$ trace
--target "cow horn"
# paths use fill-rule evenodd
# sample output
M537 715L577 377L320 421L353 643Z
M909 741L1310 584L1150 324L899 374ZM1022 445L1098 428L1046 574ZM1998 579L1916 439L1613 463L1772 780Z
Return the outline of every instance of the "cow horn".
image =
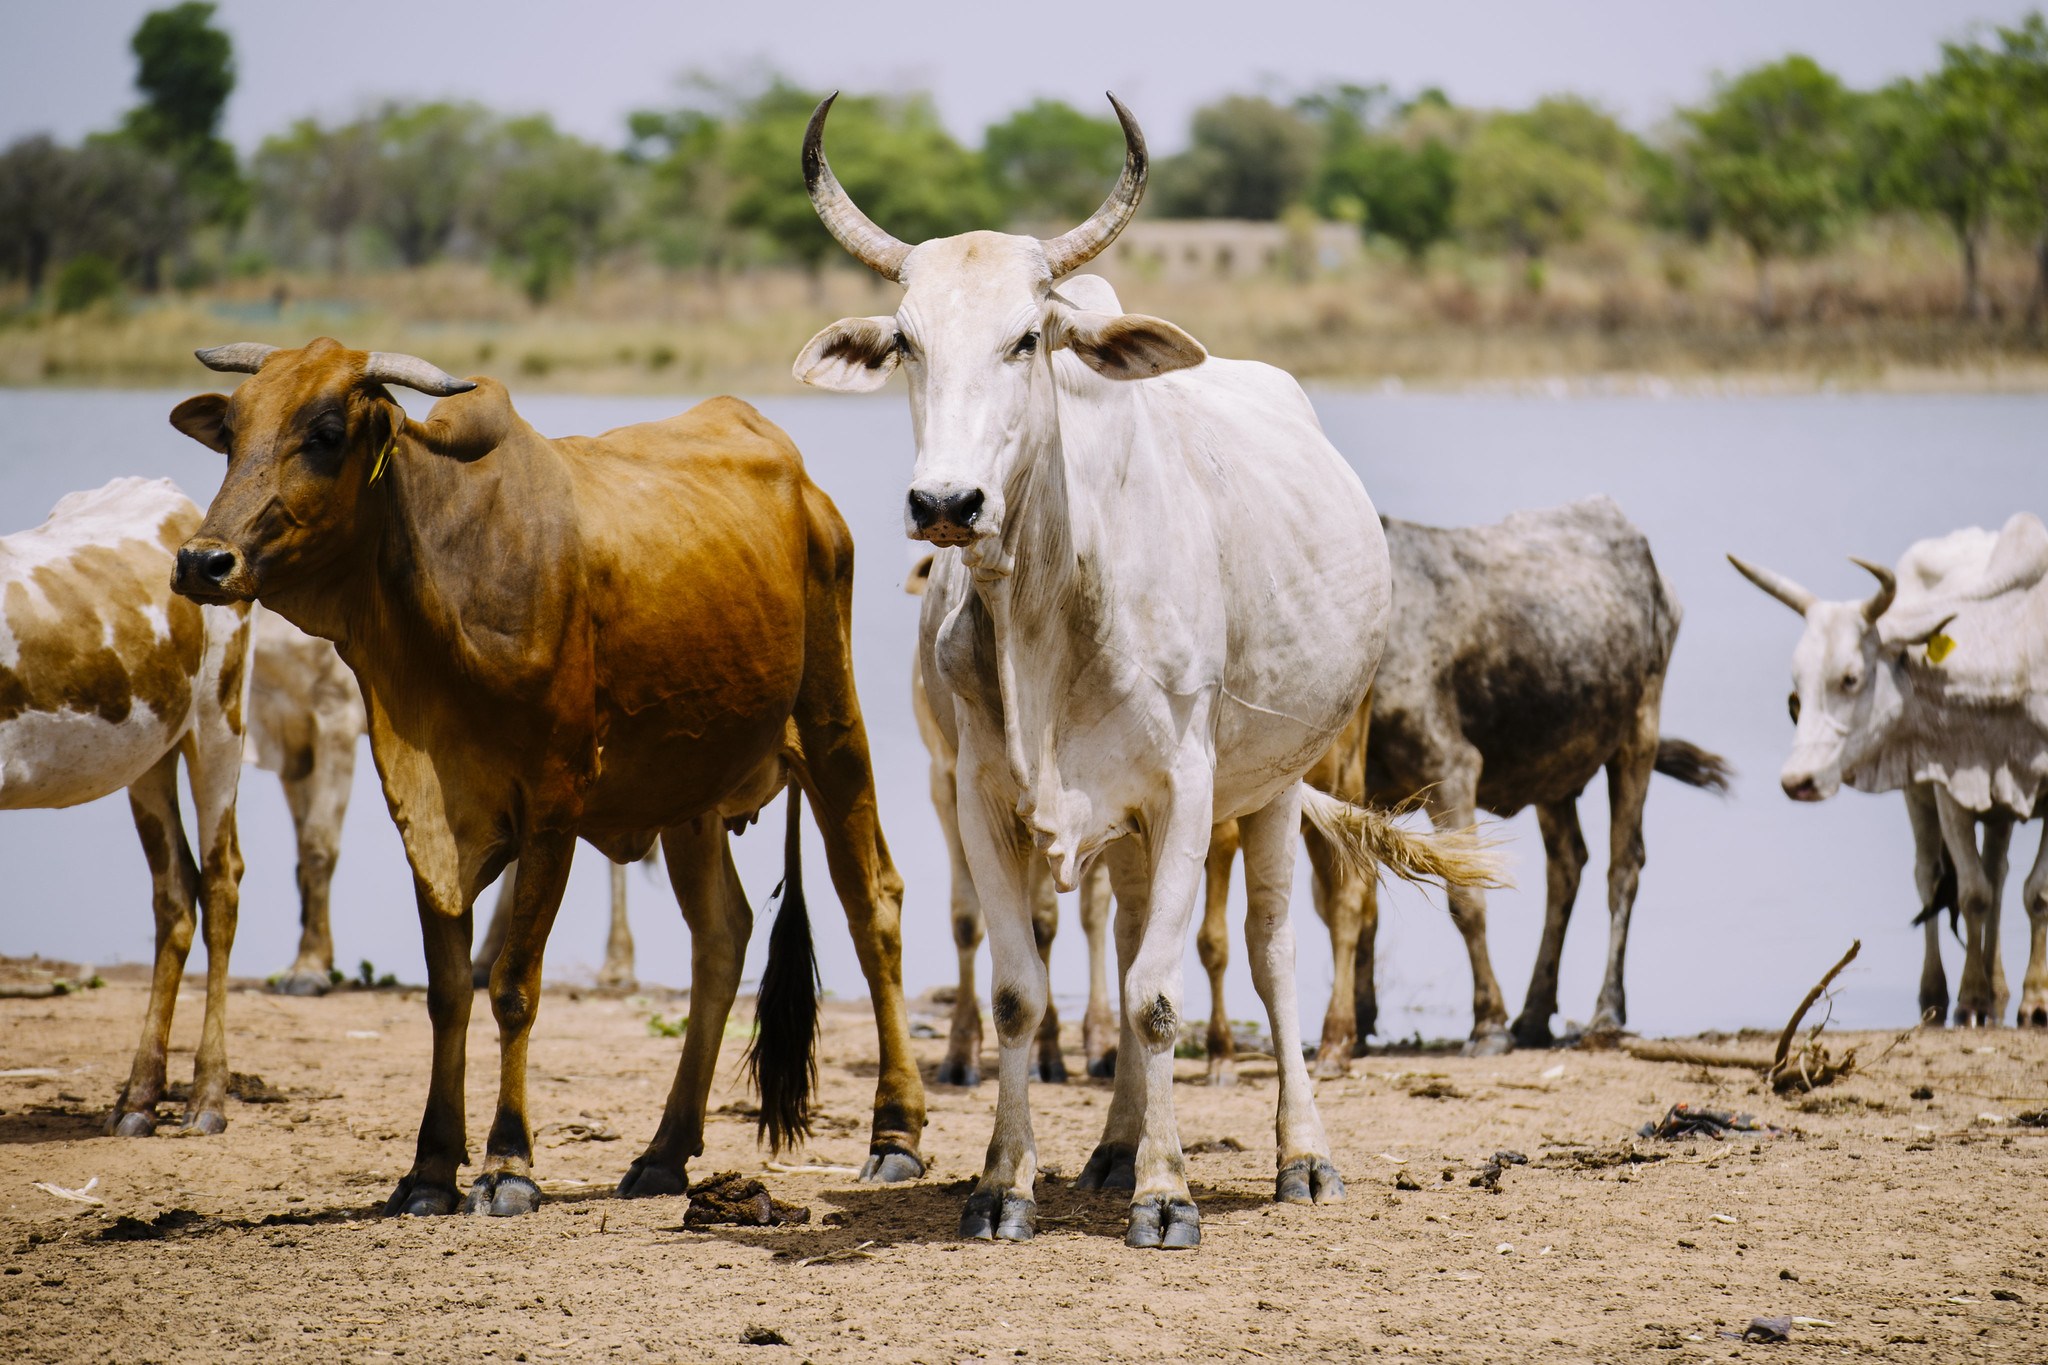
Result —
M1731 554L1727 556L1731 564L1746 578L1761 589L1803 616L1817 600L1814 594L1791 580L1773 571L1749 564Z
M825 157L822 146L823 129L828 112L838 96L836 90L818 104L807 126L802 153L802 165L807 190L815 211L828 230L854 257L892 282L900 282L903 264L912 246L893 237L874 224L858 207L837 180Z
M404 353L370 352L364 370L365 379L374 382L396 384L438 397L444 397L473 390L477 385L472 381L454 377L424 359Z
M1891 605L1896 595L1897 581L1894 572L1887 567L1852 556L1851 562L1871 573L1879 582L1879 591L1863 604L1863 614L1866 621L1874 624Z
M1133 115L1113 93L1107 94L1121 125L1127 147L1124 167L1116 186L1095 213L1081 225L1056 238L1041 241L1053 278L1066 276L1106 249L1135 215L1147 186L1148 160L1144 137Z
M194 355L202 364L215 371L224 372L255 373L269 356L280 348L268 344L249 342L239 342L196 350Z

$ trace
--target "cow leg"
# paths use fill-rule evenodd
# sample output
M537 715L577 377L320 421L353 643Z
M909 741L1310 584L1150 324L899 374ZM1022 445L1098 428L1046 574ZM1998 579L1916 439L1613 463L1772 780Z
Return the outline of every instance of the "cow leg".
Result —
M141 1037L128 1078L106 1122L107 1132L122 1136L149 1136L155 1129L155 1108L165 1089L168 1042L177 993L196 924L194 909L199 889L199 871L188 848L180 817L177 790L178 748L168 752L128 789L131 812L151 873L156 945L150 995Z
M610 919L605 958L597 979L598 988L605 991L630 992L636 988L635 949L627 912L627 865L614 862L610 864Z
M717 816L711 814L663 831L661 843L670 883L692 938L690 1009L676 1074L656 1134L619 1183L621 1198L686 1194L688 1160L702 1154L704 1121L721 1043L738 987L754 918L731 858L727 837Z
M1377 1032L1376 961L1376 939L1378 923L1377 884L1372 878L1359 878L1359 932L1353 969L1355 1034L1353 1055L1359 1057L1367 1055L1367 1038Z
M474 914L467 904L459 915L445 914L436 906L460 902L459 894L437 896L415 875L415 892L428 974L427 1003L433 1035L433 1054L429 1093L418 1136L414 1165L385 1203L386 1216L452 1214L462 1201L456 1186L456 1171L468 1161L464 1083L467 1033L474 994L470 948Z
M1991 980L1991 1021L1994 1025L2003 1023L2010 998L2000 945L2004 885L2008 871L2013 822L2010 817L1995 812L1983 818L1983 859L1990 890L1984 930L1986 958Z
M1036 1155L1029 1108L1030 1046L1046 1003L1049 982L1032 934L1027 863L1041 858L1025 838L1014 817L974 778L979 769L971 736L964 733L959 771L961 775L960 831L986 921L992 961L992 1016L999 1052L997 1112L981 1175L963 1210L959 1231L964 1239L1024 1241L1034 1236Z
M1279 1074L1279 1100L1276 1117L1276 1200L1290 1203L1325 1203L1343 1199L1344 1185L1331 1159L1301 1045L1295 969L1295 941L1290 915L1295 838L1300 828L1301 784L1297 783L1278 799L1242 820L1248 909L1245 929L1248 955L1257 991L1266 1007ZM1349 1057L1348 1041L1340 1065Z
M1106 941L1110 907L1109 871L1106 863L1099 857L1091 860L1084 871L1079 892L1080 917L1088 946L1090 981L1088 1004L1083 1023L1083 1045L1089 1076L1103 1078L1115 1075L1118 1027L1117 1013L1110 1003L1108 957Z
M1333 964L1333 982L1312 1074L1325 1079L1346 1075L1353 1056L1360 1055L1358 1005L1361 992L1358 975L1367 888L1366 880L1353 874L1327 838L1307 824L1301 830L1313 873L1313 904L1329 935ZM1365 944L1363 951L1369 974L1372 950Z
M1135 1186L1135 1156L1145 1102L1144 1054L1129 1011L1120 1008L1113 1092L1102 1136L1075 1183L1076 1190L1132 1190ZM1149 866L1141 836L1129 836L1110 845L1099 857L1114 894L1114 915L1120 1003L1124 998L1124 980L1136 959L1150 904Z
M226 717L216 713L203 717L189 750L188 767L200 847L200 891L203 935L208 955L205 1011L192 1086L183 1121L185 1130L210 1134L224 1132L229 1071L225 1035L229 971L238 918L239 881L244 869L237 838L236 802L242 759L243 736L228 727Z
M2018 1020L2021 1027L2048 1028L2048 820L2044 820L2042 841L2034 864L2024 884L2022 898L2030 923L2030 948L2027 972L2024 980Z
M958 983L954 999L947 1048L936 1075L937 1083L970 1087L979 1085L982 1026L977 989L977 957L983 937L982 913L960 841L953 770L935 761L931 773L932 798L949 854L951 869L951 921L958 962Z
M1562 947L1588 853L1576 811L1576 798L1538 805L1537 814L1547 856L1547 898L1545 923L1525 1004L1511 1029L1517 1047L1548 1048L1554 1041L1549 1021L1556 1012Z
M568 832L531 833L520 842L521 869L503 947L491 969L490 998L500 1035L501 1066L498 1104L488 1138L483 1169L473 1184L465 1208L468 1213L507 1216L532 1212L540 1202L540 1191L532 1179L532 1148L526 1091L529 1036L540 1002L544 948L565 890L575 850L575 836Z
M879 1046L878 1082L871 1123L870 1152L860 1177L864 1181L887 1182L915 1179L924 1173L920 1141L926 1121L923 1081L911 1049L901 969L901 907L903 883L892 862L879 821L872 768L857 709L852 724L821 723L800 708L796 720L804 761L801 775L823 838L830 875L844 910L872 1003ZM851 677L843 678L844 707L853 708ZM832 656L844 663L843 643Z
M1636 730L1606 765L1610 803L1610 852L1608 873L1610 940L1604 979L1589 1031L1595 1034L1618 1031L1627 1020L1624 975L1629 925L1646 854L1643 832L1644 808L1659 745L1661 678L1652 680L1639 707Z
M1928 912L1924 924L1923 966L1918 993L1919 1018L1924 1026L1941 1027L1946 1021L1950 997L1941 955L1940 914L1933 911L1949 868L1933 786L1923 783L1909 786L1904 794L1915 847L1915 878L1923 911Z
M294 757L287 769L300 775L283 779L284 792L294 822L298 852L297 883L301 901L302 935L295 960L275 985L281 993L300 996L324 994L331 987L334 956L330 919L330 890L338 856L339 842L351 791L355 758L353 735L346 745L323 733L308 752Z
M1184 1248L1199 1245L1199 1219L1187 1183L1174 1109L1173 1062L1184 1005L1182 958L1202 884L1213 824L1214 771L1208 756L1183 752L1173 774L1163 808L1148 826L1151 899L1136 955L1124 976L1125 1015L1131 1019L1137 1047L1126 1059L1133 1069L1142 1068L1144 1103L1135 1160L1135 1178L1126 1243L1136 1247ZM1290 842L1299 823L1286 828Z
M1049 983L1050 958L1057 931L1059 910L1057 889L1052 882L1050 870L1041 858L1030 862L1030 892L1034 938L1039 955L1046 968ZM1037 1033L1037 1079L1050 1083L1063 1083L1069 1078L1060 1049L1059 1020L1056 1006L1048 989L1045 1011Z
M1473 978L1473 1026L1465 1054L1477 1056L1499 1055L1511 1047L1503 997L1490 960L1486 936L1486 905L1484 893L1474 888L1451 887L1446 894L1451 919L1465 942ZM1480 759L1477 749L1461 741L1454 751L1446 754L1444 777L1424 795L1425 804L1435 827L1445 830L1466 829L1474 823Z
M507 865L501 877L491 917L487 925L482 943L476 948L472 965L472 980L474 989L489 988L493 967L502 950L511 920L510 913L515 900L518 865L516 859Z
M1236 1084L1235 1043L1225 1004L1224 980L1229 954L1227 902L1231 872L1240 847L1240 831L1236 821L1225 821L1214 826L1205 865L1205 912L1197 936L1198 955L1209 981L1211 1004L1206 1044L1208 1082L1213 1086L1230 1086Z
M1976 842L1977 820L1975 814L1955 802L1943 788L1936 788L1936 800L1943 841L1956 873L1957 904L1965 924L1965 960L1953 1018L1957 1026L1982 1026L1997 1022L1992 1010L1993 992L1990 958L1996 955L1996 944L1987 940L1986 930L1994 891Z

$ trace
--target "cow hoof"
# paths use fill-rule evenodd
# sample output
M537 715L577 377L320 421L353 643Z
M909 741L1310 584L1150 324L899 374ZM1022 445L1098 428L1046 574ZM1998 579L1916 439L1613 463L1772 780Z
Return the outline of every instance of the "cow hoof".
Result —
M1041 1056L1037 1069L1038 1079L1043 1082L1057 1084L1065 1084L1070 1077L1062 1056L1054 1052Z
M415 1176L409 1175L402 1179L386 1203L383 1212L385 1216L440 1216L454 1213L461 1204L461 1196L453 1186L433 1186L420 1184Z
M137 1110L119 1116L112 1126L112 1135L120 1137L147 1137L154 1134L156 1127L156 1120L153 1112Z
M1075 1190L1135 1190L1135 1146L1105 1143L1097 1147L1074 1183Z
M1349 1063L1353 1052L1349 1044L1334 1048L1328 1046L1320 1047L1310 1073L1313 1078L1320 1079L1337 1079L1346 1077L1350 1070Z
M1555 1040L1547 1019L1536 1019L1526 1016L1516 1019L1510 1030L1513 1045L1518 1048L1537 1049L1548 1049L1554 1046Z
M1471 1037L1461 1050L1461 1055L1468 1057L1490 1057L1504 1055L1512 1050L1512 1040L1505 1027L1498 1024L1476 1026Z
M977 1066L949 1059L940 1063L935 1079L937 1084L970 1088L977 1087L982 1079Z
M1116 1050L1112 1049L1099 1057L1093 1058L1088 1062L1087 1071L1090 1076L1099 1079L1112 1079L1116 1073Z
M542 1197L538 1186L527 1177L506 1173L486 1173L475 1181L464 1205L467 1214L501 1217L525 1215L538 1210Z
M271 993L297 997L314 997L326 995L331 987L332 979L326 971L303 971L295 970L275 978L270 984Z
M600 973L596 983L598 991L607 994L633 994L637 989L637 979L632 973Z
M1207 1071L1207 1084L1213 1087L1235 1087L1237 1083L1237 1074L1234 1061L1217 1059L1212 1059Z
M2023 1007L2018 1022L2019 1026L2025 1028L2048 1028L2048 1006L2035 1006L2030 1008Z
M1035 1200L1014 1194L977 1190L967 1200L959 1225L959 1236L965 1240L1025 1242L1035 1236Z
M204 1109L188 1116L181 1125L181 1130L186 1133L197 1135L217 1135L223 1133L228 1125L223 1113L216 1109Z
M1190 1249L1200 1245L1199 1211L1191 1201L1163 1196L1153 1196L1131 1205L1125 1243L1132 1248Z
M921 1178L926 1169L920 1156L913 1151L892 1145L872 1150L858 1177L859 1182L882 1184L908 1182Z
M643 1198L682 1195L687 1193L687 1172L650 1163L647 1158L643 1157L634 1162L619 1182L617 1193L620 1198Z
M1322 1204L1340 1202L1345 1196L1345 1186L1338 1171L1326 1157L1299 1157L1280 1167L1276 1179L1276 1202L1300 1204Z

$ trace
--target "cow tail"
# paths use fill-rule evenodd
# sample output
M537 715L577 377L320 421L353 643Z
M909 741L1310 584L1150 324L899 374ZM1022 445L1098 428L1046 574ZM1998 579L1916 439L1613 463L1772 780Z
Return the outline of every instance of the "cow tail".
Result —
M811 1099L818 1085L817 1044L820 1013L820 985L809 918L801 877L801 788L793 781L788 788L784 877L770 901L777 902L766 961L757 996L756 1031L745 1058L746 1069L758 1090L760 1101L758 1130L776 1153L811 1134Z
M1938 873L1936 886L1930 901L1914 919L1913 924L1918 927L1936 918L1944 911L1948 912L1952 934L1961 942L1958 883L1956 866L1944 842L1937 845L1936 854Z
M1502 855L1474 828L1451 831L1414 832L1398 827L1393 814L1368 806L1353 805L1303 784L1303 812L1310 822L1333 846L1353 872L1370 881L1377 881L1383 868L1408 881L1435 881L1451 887L1502 887L1510 885Z
M1667 736L1660 736L1654 767L1656 772L1675 779L1692 787L1710 790L1723 795L1728 793L1734 770L1726 759L1683 740Z

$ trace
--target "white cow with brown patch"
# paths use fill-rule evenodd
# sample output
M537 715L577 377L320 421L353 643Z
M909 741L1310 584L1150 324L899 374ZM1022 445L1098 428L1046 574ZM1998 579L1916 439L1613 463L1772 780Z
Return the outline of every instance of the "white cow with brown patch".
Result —
M125 788L152 875L157 950L143 1038L106 1126L119 1136L149 1135L165 1090L169 1030L199 904L208 956L206 1012L183 1127L214 1134L226 1128L225 992L242 868L234 815L248 690L247 606L200 606L170 592L174 552L200 526L201 511L168 480L122 479L62 498L43 525L0 538L0 810L80 805ZM199 830L197 862L182 829L176 781L179 755L184 757Z

